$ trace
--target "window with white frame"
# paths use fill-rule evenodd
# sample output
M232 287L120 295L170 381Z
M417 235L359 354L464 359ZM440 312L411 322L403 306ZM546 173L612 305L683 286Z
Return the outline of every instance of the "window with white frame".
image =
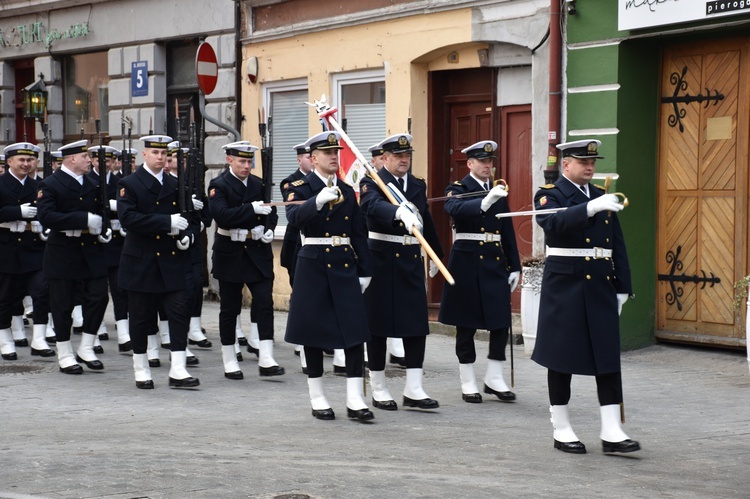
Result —
M384 71L379 69L333 75L333 82L332 103L339 109L338 120L345 125L347 134L360 151L364 153L366 159L370 159L367 151L370 146L379 142L385 138L386 129L385 118L385 88Z
M309 101L306 79L264 84L264 107L267 117L266 121L270 123L270 139L268 146L273 147L273 178L272 201L283 201L280 190L281 181L298 169L298 165L294 146L304 142L309 138L308 124L310 108L304 103ZM284 207L278 207L279 220L278 226L283 228L287 224Z

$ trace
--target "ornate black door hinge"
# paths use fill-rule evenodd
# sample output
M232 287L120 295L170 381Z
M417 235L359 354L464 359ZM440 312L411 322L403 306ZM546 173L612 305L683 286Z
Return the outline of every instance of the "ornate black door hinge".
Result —
M680 97L679 92L687 90L688 84L684 78L688 70L686 65L679 75L676 71L670 75L670 82L675 86L673 95L669 97L661 97L661 103L672 103L674 112L668 118L668 124L672 127L679 125L680 133L684 132L682 121L686 114L686 110L678 106L679 103L689 103L696 102L701 103L705 102L706 109L713 101L714 105L718 105L718 101L722 100L726 97L717 90L713 90L714 95L711 95L712 91L706 88L706 95L700 94L694 96L686 93Z
M658 274L658 281L668 281L670 285L671 291L666 293L666 300L668 305L676 304L679 311L682 311L682 305L679 299L684 293L683 287L674 283L686 283L690 282L700 284L703 290L708 282L711 288L716 284L722 281L711 272L708 278L705 271L701 270L702 277L696 274L689 276L683 272L680 276L675 274L676 271L681 271L683 267L683 263L679 258L681 251L681 246L677 246L676 252L669 250L666 255L666 259L667 263L671 264L669 274Z

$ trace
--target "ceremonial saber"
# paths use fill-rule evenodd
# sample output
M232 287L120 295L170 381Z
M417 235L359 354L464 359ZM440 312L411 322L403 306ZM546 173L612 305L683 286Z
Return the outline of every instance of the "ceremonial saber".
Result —
M566 210L568 207L561 207L559 208L554 208L538 210L532 210L512 212L502 213L495 215L497 219L506 218L520 216L530 216L548 214L554 213Z
M264 202L260 205L262 206L280 206L299 205L305 203L304 199L299 201L293 201L271 202Z
M333 116L338 109L332 108L325 103L325 94L320 99L313 104L307 103L315 108L320 118L327 119L332 128L340 134L342 138L349 146L357 158L365 167L370 175L392 205L401 206L379 176L376 171L364 157L350 138L337 122ZM420 243L425 252L436 265L446 280L450 285L454 285L455 281L451 274L436 254L417 227L412 227L412 234Z

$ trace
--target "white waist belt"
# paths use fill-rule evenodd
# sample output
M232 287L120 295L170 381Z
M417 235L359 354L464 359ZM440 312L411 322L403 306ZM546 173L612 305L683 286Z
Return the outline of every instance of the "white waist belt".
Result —
M301 242L303 246L308 245L314 245L337 246L350 245L350 238L348 237L337 236L329 237L309 237L301 236Z
M582 257L588 257L598 259L608 258L612 257L612 250L599 247L589 248L560 248L546 247L546 256Z
M225 229L221 228L217 228L217 233L224 236L231 237L232 235L230 231L230 230Z
M405 245L411 245L420 244L417 238L411 235L398 235L386 234L369 231L367 236L371 239L394 243Z
M463 240L467 240L487 242L501 242L501 234L483 233L456 233L454 237L454 241Z

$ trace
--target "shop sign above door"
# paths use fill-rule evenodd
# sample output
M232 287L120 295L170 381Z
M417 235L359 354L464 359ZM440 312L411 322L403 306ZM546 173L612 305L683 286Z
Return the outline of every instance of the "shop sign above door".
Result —
M686 1L674 0L618 0L618 30L623 31L679 23L701 21L723 16L750 14L750 0L690 0Z
M78 23L71 25L66 29L48 28L42 21L29 24L24 24L13 27L0 27L0 49L5 49L35 44L43 44L45 48L49 48L57 40L83 37L88 35L90 31L89 22Z

